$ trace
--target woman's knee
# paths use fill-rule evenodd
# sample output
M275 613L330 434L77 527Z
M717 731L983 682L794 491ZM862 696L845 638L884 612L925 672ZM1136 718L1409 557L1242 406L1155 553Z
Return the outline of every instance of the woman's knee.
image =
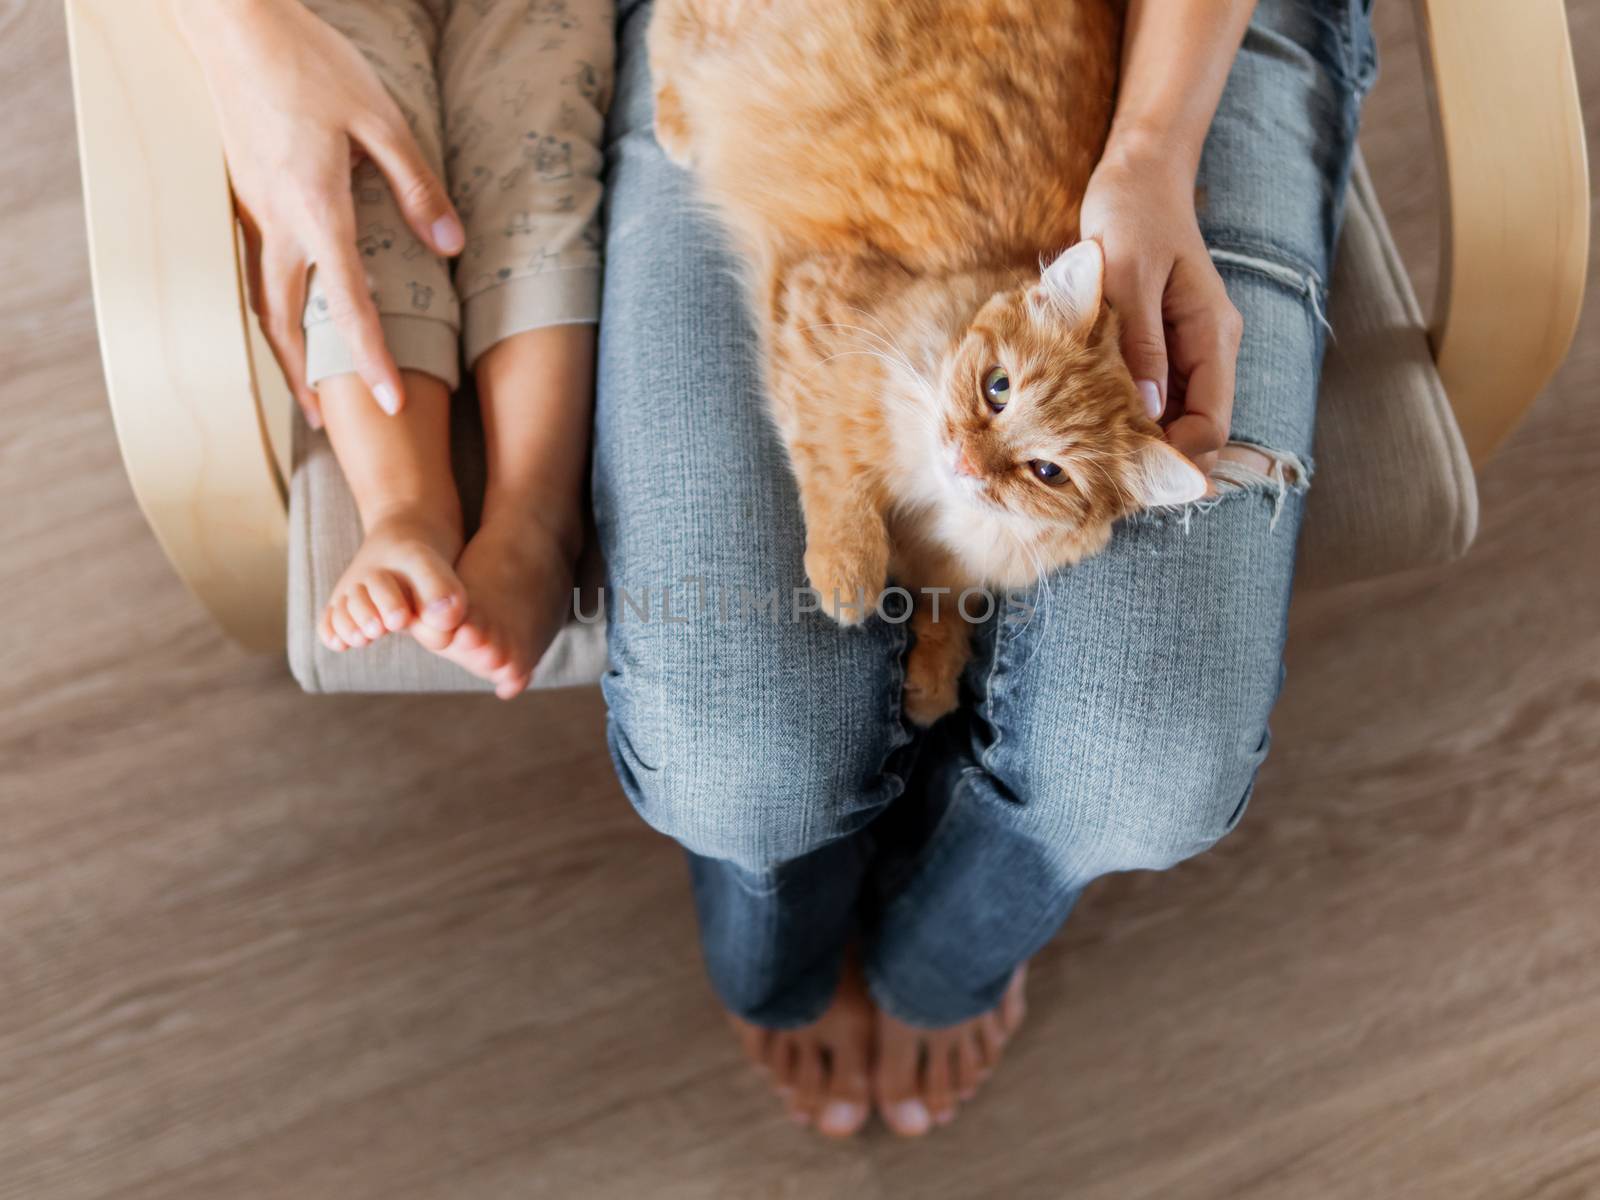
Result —
M769 630L682 627L671 637L614 640L614 668L603 682L609 707L608 738L624 791L645 821L698 855L732 862L749 871L763 873L861 829L900 788L899 779L886 771L886 760L906 738L896 714L888 670L895 648L866 630L844 634L832 627L806 629L793 644L778 645Z
M1239 824L1250 797L1258 769L1267 755L1269 737L1264 720L1253 725L1214 711L1191 717L1162 738L1145 740L1125 756L1099 752L1094 734L1076 730L1067 746L1058 739L1037 738L1010 746L1010 778L1006 781L1015 801L1018 823L1075 887L1106 874L1134 870L1164 870L1208 850Z

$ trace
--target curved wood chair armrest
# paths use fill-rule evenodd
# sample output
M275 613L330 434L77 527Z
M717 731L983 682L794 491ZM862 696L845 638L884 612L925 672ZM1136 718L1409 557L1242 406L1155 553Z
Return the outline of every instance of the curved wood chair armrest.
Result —
M1574 335L1582 304L1588 263L1590 203L1586 144L1563 0L1415 0L1433 79L1436 132L1442 156L1445 200L1440 280L1431 334L1438 370L1475 466L1486 460L1519 421L1564 358Z
M275 367L263 370L257 387L257 336L241 290L236 227L220 141L200 71L162 0L66 0L95 304L109 398L124 462L145 517L178 574L231 637L253 650L281 650L285 640L287 514L284 481L268 425L282 422L283 385ZM276 408L268 413L258 398L264 393Z

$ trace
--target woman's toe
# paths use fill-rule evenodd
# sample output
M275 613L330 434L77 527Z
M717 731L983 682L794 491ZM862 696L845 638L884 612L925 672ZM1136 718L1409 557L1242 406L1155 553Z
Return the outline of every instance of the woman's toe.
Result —
M949 1123L955 1116L955 1095L952 1076L952 1046L950 1041L943 1037L930 1039L925 1070L925 1095L928 1111L933 1121L941 1125Z
M897 1032L879 1038L879 1056L875 1067L873 1080L876 1105L881 1116L890 1129L903 1136L921 1136L931 1127L931 1117L918 1089L918 1063L920 1047L916 1039Z
M792 1119L802 1124L809 1124L814 1121L819 1110L823 1094L825 1077L821 1046L815 1040L807 1039L798 1046L798 1063L795 1075L794 1093L789 1099L789 1108Z
M998 1063L1006 1041L1006 1036L997 1013L990 1011L978 1019L976 1030L977 1050L982 1070L980 1078L987 1075Z
M1026 1015L1025 985L1026 981L1026 963L1017 969L1002 999L1000 1007L1000 1018L1002 1026L1008 1038L1015 1033L1022 1023Z
M865 1125L870 1113L870 1084L865 1042L850 1042L831 1047L827 1085L816 1119L816 1128L827 1136L846 1137L856 1134Z
M795 1040L790 1034L777 1033L769 1044L767 1054L767 1066L771 1076L773 1085L778 1095L786 1099L793 1093L798 1063Z
M957 1043L953 1066L954 1072L953 1083L958 1100L965 1101L973 1099L983 1074L978 1047L976 1023L963 1029Z
M758 1068L764 1071L768 1069L767 1058L767 1049L774 1035L771 1030L734 1018L730 1018L742 1051L748 1060Z

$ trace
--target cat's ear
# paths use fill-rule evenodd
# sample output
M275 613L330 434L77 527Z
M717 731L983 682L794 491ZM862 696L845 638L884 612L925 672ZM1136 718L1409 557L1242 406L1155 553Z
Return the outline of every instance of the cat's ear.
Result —
M1208 490L1208 478L1184 455L1162 440L1150 439L1140 447L1131 465L1130 490L1145 508L1188 503L1202 498Z
M1104 253L1099 243L1091 239L1079 242L1059 255L1042 270L1040 283L1034 291L1039 299L1050 304L1075 327L1089 327L1097 320L1102 306L1105 269Z

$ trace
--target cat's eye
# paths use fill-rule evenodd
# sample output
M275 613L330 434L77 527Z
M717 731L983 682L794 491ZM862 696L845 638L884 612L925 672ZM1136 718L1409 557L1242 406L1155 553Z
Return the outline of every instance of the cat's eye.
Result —
M986 375L983 385L984 400L995 413L1001 411L1010 399L1011 383L1008 373L1001 367L995 365Z
M1065 482L1067 478L1066 474L1058 464L1042 460L1030 460L1028 465L1033 474L1042 481L1053 485Z

